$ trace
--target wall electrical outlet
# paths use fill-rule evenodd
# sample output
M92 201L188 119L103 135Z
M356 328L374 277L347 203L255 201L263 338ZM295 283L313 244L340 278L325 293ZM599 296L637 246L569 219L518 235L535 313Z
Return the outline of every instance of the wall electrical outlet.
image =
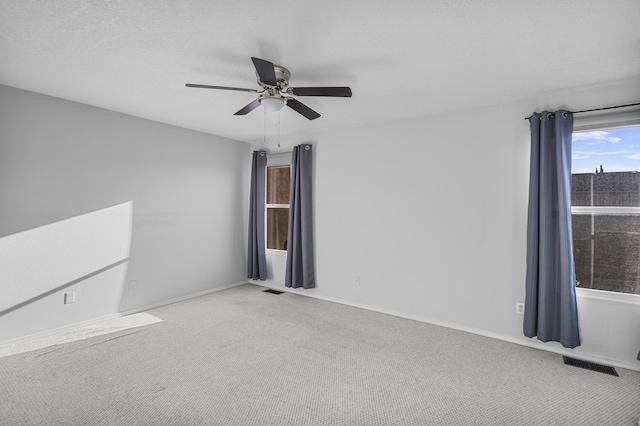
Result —
M133 280L129 281L129 291L135 290L137 284L136 280Z
M68 304L75 303L75 291L70 291L72 292L68 292L64 293L64 304Z
M516 313L519 314L524 314L524 309L525 311L524 304L525 303L516 303Z
M360 286L361 283L360 278L361 277L357 276L356 275L354 283L356 286Z

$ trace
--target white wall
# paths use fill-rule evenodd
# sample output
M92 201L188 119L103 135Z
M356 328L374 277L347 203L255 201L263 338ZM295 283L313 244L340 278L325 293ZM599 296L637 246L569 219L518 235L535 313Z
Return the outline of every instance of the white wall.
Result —
M113 276L105 286L109 294L95 295L90 282L76 284L77 300L75 307L90 313L73 319L77 322L91 319L90 311L105 314L103 301L117 294L119 299L114 311L126 311L245 281L246 202L247 198L249 144L162 124L0 85L0 238L132 201L133 213L131 252L128 268ZM33 327L7 330L0 315L0 343L9 338L35 332ZM51 303L47 298L21 309L25 317L33 309L54 314L49 303L62 304L61 299ZM7 287L22 284L0 282L0 295L11 290ZM39 323L40 331L48 330L49 324ZM129 290L129 281L135 281L135 289Z
M640 297L631 297L624 301L611 300L606 294L578 294L583 347L573 351L564 350L558 345L541 343L522 335L522 316L515 313L515 304L524 300L527 201L528 197L529 128L524 118L534 111L563 108L576 110L637 101L640 96L640 79L610 85L542 95L538 98L510 104L457 112L370 127L316 135L302 135L282 141L282 148L305 142L314 144L314 188L317 288L297 292L470 331L519 343L625 367L640 369L640 363L634 359L640 349ZM284 256L270 255L268 265L276 270L270 272L268 286L283 287ZM360 286L355 284L355 276L360 277Z
M0 282L2 286L2 297L0 301L0 341L15 339L42 331L44 327L51 329L61 328L87 319L105 316L118 311L130 255L132 228L132 202L125 203L0 238ZM64 303L67 291L74 295L75 303Z

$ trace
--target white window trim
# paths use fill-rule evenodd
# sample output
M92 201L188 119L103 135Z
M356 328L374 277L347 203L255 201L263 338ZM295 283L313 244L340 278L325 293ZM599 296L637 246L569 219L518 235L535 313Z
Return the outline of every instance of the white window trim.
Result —
M640 125L640 120L637 116L638 112L637 111L629 111L622 113L617 113L615 119L602 116L580 117L575 117L573 132L582 132L596 130L604 130L631 127Z
M286 151L270 152L267 153L267 167L276 166L283 166L290 165L291 163L292 150L284 150ZM285 250L273 249L267 248L267 209L272 208L289 208L289 204L266 204L265 209L265 239L264 237L266 254L284 256L286 256L288 252ZM265 197L266 195L266 184L265 186Z
M265 213L265 247L267 244L267 210L270 208L290 208L290 204L266 204ZM274 249L266 247L265 248L267 253L279 254L280 255L285 255L287 254L287 250Z
M632 293L613 292L605 290L592 289L576 287L576 295L581 298L620 303L627 303L640 306L640 295L630 294Z
M283 256L286 256L288 252L285 250L273 249L267 248L266 251L266 253L271 254Z
M274 166L279 166L290 165L292 153L291 149L288 151L281 151L273 153L267 153L267 167Z
M618 115L615 120L610 117L590 117L580 120L576 120L578 125L574 125L573 133L597 130L608 130L612 129L637 126L640 125L640 119L636 118L629 118L628 113ZM580 298L590 299L608 302L621 303L627 303L640 306L640 295L602 290L576 287L576 295ZM640 214L640 207L621 207L609 206L605 207L577 206L572 206L571 210L572 214Z
M572 214L587 215L585 214L606 215L640 215L640 207L627 207L605 206L572 206L571 210Z

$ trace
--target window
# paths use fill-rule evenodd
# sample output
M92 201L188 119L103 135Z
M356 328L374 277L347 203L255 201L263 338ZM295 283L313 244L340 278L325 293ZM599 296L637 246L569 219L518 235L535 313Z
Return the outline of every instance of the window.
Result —
M268 166L266 180L266 213L267 249L280 250L287 250L288 225L289 211L290 177L290 165L279 165L277 166Z
M574 253L577 287L640 295L640 125L620 128L601 128L597 130L580 131L579 127L573 134L572 161L572 212Z

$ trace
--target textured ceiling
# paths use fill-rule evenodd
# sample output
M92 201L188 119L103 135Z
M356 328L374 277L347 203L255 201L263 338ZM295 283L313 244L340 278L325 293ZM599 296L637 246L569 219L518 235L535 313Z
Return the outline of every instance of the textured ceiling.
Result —
M247 142L262 140L264 133L277 132L278 116L281 135L307 136L318 132L519 100L562 89L589 86L637 77L640 73L640 1L632 0L515 1L433 0L429 1L327 0L313 2L286 0L178 0L1 0L0 5L0 84L8 85ZM251 55L288 67L292 74L290 86L350 85L354 98L301 97L300 100L323 115L311 122L288 108L265 117L261 108L243 117L232 114L257 96L251 93L185 88L185 82L258 89Z

